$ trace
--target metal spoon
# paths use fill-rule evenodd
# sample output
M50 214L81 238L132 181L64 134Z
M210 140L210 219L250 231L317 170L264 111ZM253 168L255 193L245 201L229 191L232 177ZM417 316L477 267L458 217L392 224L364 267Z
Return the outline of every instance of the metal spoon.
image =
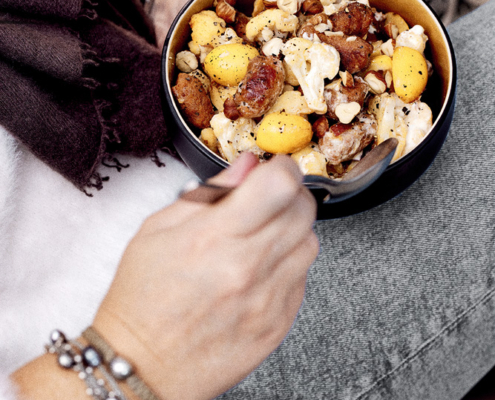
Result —
M396 148L398 144L398 140L394 138L389 138L371 150L366 155L351 171L347 172L341 180L334 180L320 176L314 175L306 175L303 179L303 184L311 188L321 188L326 190L329 194L322 203L326 204L339 202L354 196L368 187L380 177L390 163L395 153Z
M373 149L350 171L346 174L342 180L334 180L320 176L314 175L306 175L303 179L303 184L309 188L320 188L326 190L329 194L323 202L326 204L339 202L349 198L361 192L375 182L384 171L390 163L394 155L398 142L396 138L389 138ZM178 196L185 200L212 204L220 200L230 193L235 188L229 187L223 187L194 181L188 183Z

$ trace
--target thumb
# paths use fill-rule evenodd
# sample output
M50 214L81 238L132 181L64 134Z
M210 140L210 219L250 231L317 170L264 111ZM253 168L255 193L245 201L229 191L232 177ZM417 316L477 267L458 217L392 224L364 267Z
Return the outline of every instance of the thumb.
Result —
M235 187L239 186L254 168L259 164L258 159L255 155L249 152L244 152L234 161L230 167L224 170L217 175L209 179L207 183L219 186Z

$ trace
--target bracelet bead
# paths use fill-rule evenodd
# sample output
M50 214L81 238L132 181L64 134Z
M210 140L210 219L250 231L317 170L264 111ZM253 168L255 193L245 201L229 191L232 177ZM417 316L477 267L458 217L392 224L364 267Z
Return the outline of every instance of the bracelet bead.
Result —
M82 354L85 364L92 367L98 367L101 363L101 358L97 351L92 347L91 346L87 346L87 347L83 349Z
M74 358L68 353L60 353L58 357L58 364L62 367L66 369L68 369L72 368L75 364Z
M68 341L65 335L60 330L55 330L50 334L49 343L45 346L48 353L56 355L58 364L65 369L71 369L76 372L79 379L83 380L86 384L86 394L90 396L95 400L126 400L126 398L118 386L112 375L107 372L102 363L102 359L98 352L91 346L85 347L77 341ZM93 372L96 367L106 379L97 378ZM111 388L109 391L106 387L107 381Z
M131 364L124 359L120 357L115 357L109 364L110 371L115 378L119 380L124 380L133 374L133 370Z

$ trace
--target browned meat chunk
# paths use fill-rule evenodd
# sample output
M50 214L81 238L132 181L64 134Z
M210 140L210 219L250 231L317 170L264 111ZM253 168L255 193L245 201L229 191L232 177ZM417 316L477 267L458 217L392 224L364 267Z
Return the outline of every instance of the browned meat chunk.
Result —
M346 87L341 82L338 84L332 84L325 88L324 95L327 105L328 110L327 113L328 117L335 120L339 120L335 113L335 110L338 105L344 103L357 102L363 108L364 101L368 93L369 87L363 79L359 77L354 77L354 87Z
M329 164L333 165L337 165L345 161L350 160L372 142L376 134L377 124L373 115L363 113L357 116L358 121L352 124L346 124L338 123L330 127L323 137L319 139L319 143L320 149L325 156Z
M285 72L281 61L277 58L273 56L259 56L250 61L248 68L248 72L240 84L238 90L234 96L234 100L238 108L239 113L242 117L249 118L254 118L262 116L267 111L271 108L283 91L285 78Z
M356 2L354 2L349 4L342 10L330 16L329 18L332 23L334 33L335 32L343 32L345 35L362 37L365 36L368 31L370 25L373 21L374 15L370 7Z
M250 18L244 14L240 12L236 12L236 19L235 23L234 28L238 36L242 38L242 39L247 42L251 42L247 39L246 32L246 27L247 25L250 20Z
M171 89L178 102L180 108L189 123L200 129L204 129L210 127L210 121L214 114L212 103L201 81L195 77L181 72L178 77L176 85Z
M321 41L334 47L339 53L341 57L341 62L344 67L349 73L353 74L366 69L369 65L371 55L373 51L373 46L366 41L356 36L336 35L331 35L329 36L319 32L318 36Z
M317 35L321 42L326 43L334 47L339 52L341 59L341 63L346 71L352 74L356 73L365 69L370 65L370 58L373 51L373 46L365 40L355 36L349 36L342 34L336 34L328 35L316 31L314 24L308 21L302 25L296 36L312 40L313 35ZM317 14L316 18L321 14Z

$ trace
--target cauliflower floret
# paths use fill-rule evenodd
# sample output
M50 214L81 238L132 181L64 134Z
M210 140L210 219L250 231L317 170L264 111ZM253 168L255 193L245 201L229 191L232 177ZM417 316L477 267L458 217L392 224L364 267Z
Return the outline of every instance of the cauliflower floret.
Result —
M301 38L293 38L286 43L282 51L285 57L284 61L287 63L297 79L310 109L319 114L323 114L327 112L327 105L324 96L324 81L326 78L331 79L335 77L339 70L340 60L340 56L336 49L328 44L320 43L314 43L308 40Z
M192 29L191 35L192 41L199 45L206 46L210 46L214 37L222 35L226 30L226 24L224 20L218 17L214 11L209 10L205 10L193 15L190 21L191 31Z
M211 80L199 69L195 69L197 70L192 71L189 75L193 76L200 80L203 85L203 86L207 93L210 93L211 85Z
M197 56L200 56L201 52L201 46L196 43L192 41L191 40L188 44L189 50L194 54Z
M271 40L274 37L275 33L270 29L266 27L261 31L261 38L263 42L267 42Z
M385 55L391 57L392 57L395 49L394 41L391 39L390 39L384 43L382 43L380 47L380 51Z
M274 38L264 44L262 48L262 52L267 56L278 56L280 53L284 44L283 40L279 38Z
M276 6L276 0L255 0L254 3L253 8L252 17L255 17L261 13L266 9L265 4L265 2L275 3L272 5Z
M381 143L389 138L394 136L395 117L394 113L395 107L395 100L389 93L385 93L379 96L375 96L369 104L369 111L376 116L377 124L377 143Z
M400 104L396 105L396 113L404 122L407 127L407 133L405 147L403 155L407 154L411 151L426 137L432 126L432 112L429 106L425 103L418 100L408 104L403 103L400 99L396 98L400 101ZM401 117L403 113L405 117Z
M220 153L227 161L231 163L238 157L241 152L249 151L260 157L265 153L256 144L254 132L256 128L256 123L251 119L241 117L235 121L229 119L222 113L215 115L211 120L211 126L219 144L218 148Z
M325 157L321 152L318 145L312 141L308 146L292 154L291 157L296 163L299 167L303 175L318 175L328 177L327 168L327 161Z
M246 26L246 36L248 40L252 42L256 40L263 41L262 32L265 28L267 28L274 32L276 31L285 33L290 32L294 32L298 29L299 21L295 15L292 15L279 9L268 9L250 20Z
M290 85L294 87L299 86L299 83L291 68L284 59L283 64L283 65L285 73L285 83Z
M200 63L203 64L207 56L213 49L213 47L209 45L207 46L200 45L193 41L190 41L188 44L189 49L192 53L198 57L199 57Z
M396 152L392 161L396 160L412 151L426 136L429 132L432 126L432 112L428 105L418 100L408 104L404 103L395 93L391 94L385 93L376 97L369 103L369 112L375 114L378 126L377 129L377 142L378 144L391 137L397 138L399 142Z
M396 47L409 47L421 53L424 53L425 48L428 37L424 33L423 27L419 25L416 25L410 29L399 34L396 40Z
M211 42L211 47L215 48L221 45L235 43L239 44L243 44L243 40L237 34L234 29L228 27L222 35L214 37Z

